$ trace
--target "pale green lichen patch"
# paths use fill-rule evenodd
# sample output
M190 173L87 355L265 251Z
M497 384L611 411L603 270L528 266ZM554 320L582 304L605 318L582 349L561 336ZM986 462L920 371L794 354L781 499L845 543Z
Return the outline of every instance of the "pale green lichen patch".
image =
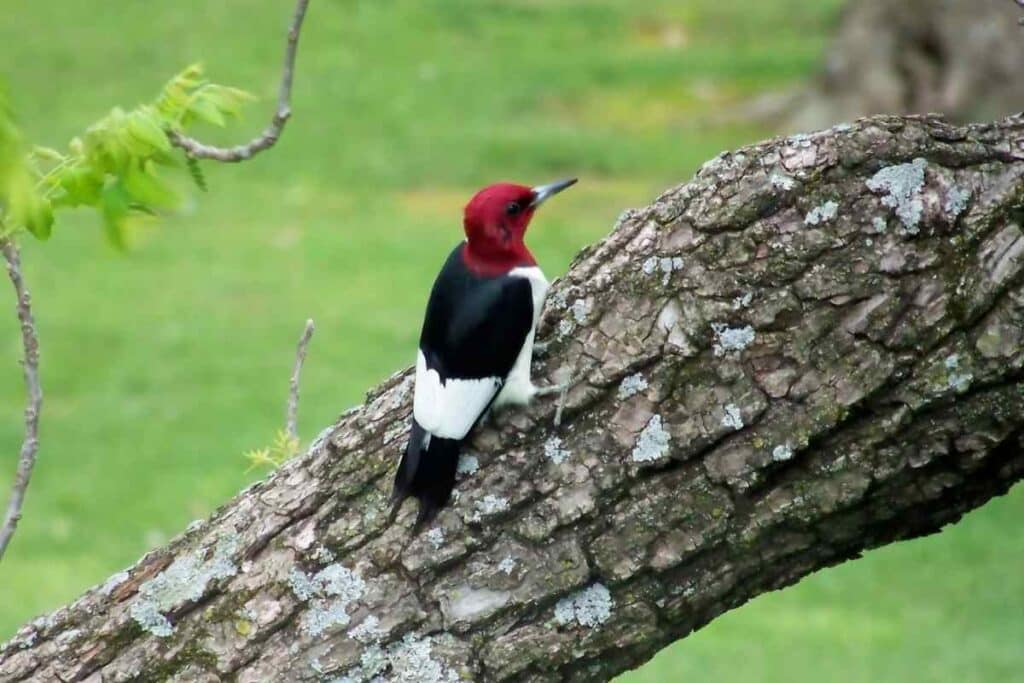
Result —
M755 340L755 330L749 325L741 327L733 328L724 323L717 322L711 324L715 337L713 345L713 353L717 358L733 352L741 352Z
M479 461L477 457L471 454L464 453L460 455L457 467L457 474L467 476L474 474L479 470Z
M175 629L163 613L189 602L194 602L203 597L209 582L234 576L238 570L232 558L238 548L239 540L237 535L229 534L219 538L209 559L204 559L205 552L198 550L187 554L177 559L161 573L141 585L129 608L132 618L146 631L160 637L169 637Z
M557 465L561 464L571 455L570 451L563 447L563 443L561 438L557 436L552 436L544 443L544 453L546 458Z
M663 274L662 281L663 286L668 284L674 271L682 271L684 264L682 257L662 257L659 261L659 268Z
M318 589L313 580L300 570L294 567L289 574L288 582L294 594L301 600L305 601L317 593Z
M640 434L630 456L634 462L650 462L658 460L666 456L669 450L671 435L664 429L661 415L655 414L650 419Z
M434 527L425 534L427 540L435 549L439 549L443 544L445 539L443 529L438 527Z
M571 308L574 320L579 324L585 323L591 310L591 303L587 300L579 298L574 301Z
M619 386L617 394L619 400L624 400L648 388L648 383L645 377L639 373L627 376L623 379Z
M610 618L614 603L609 591L603 584L595 583L559 601L555 607L554 614L556 622L561 625L566 625L574 622L579 625L594 628L604 623Z
M350 605L362 597L366 589L366 584L358 574L339 564L331 564L311 577L297 569L293 569L289 577L289 584L297 598L303 601L310 601L309 607L300 620L300 628L308 635L317 636L331 628L348 625L350 618L348 612Z
M945 201L943 205L943 209L950 218L954 220L960 216L966 208L969 201L972 195L970 191L960 188L956 186L952 186L949 190Z
M508 499L491 494L487 494L481 499L475 501L474 510L470 518L473 521L479 521L487 516L498 514L507 511L510 506Z
M796 181L791 177L785 174L779 173L773 173L770 177L770 181L773 187L776 189L784 191L791 191L796 185Z
M517 565L517 560L510 555L507 555L498 565L498 570L507 575L511 575L514 571Z
M645 260L641 267L642 271L647 275L651 275L659 270L663 273L662 280L662 284L667 285L671 278L673 272L682 270L685 264L682 258L677 256L673 257L666 256L660 257L652 256Z
M806 214L804 221L805 225L814 226L830 222L838 215L839 206L837 202L830 200L819 206L814 208Z
M138 625L148 632L158 637L168 637L173 634L174 628L170 621L162 614L156 604L146 601L141 602L133 602L129 609L129 613Z
M923 199L921 193L924 186L927 161L921 157L912 162L883 168L866 182L868 189L874 193L882 195L882 203L893 209L901 221L905 234L917 235L924 208Z
M512 592L504 590L496 590L464 584L450 588L442 603L442 610L446 619L451 622L458 622L462 621L471 622L483 616L492 614L509 604L512 598Z
M303 616L300 623L300 627L304 633L314 637L318 636L331 628L344 626L348 624L350 620L346 604L339 600L318 600L313 601L309 609Z
M421 638L413 634L407 634L401 641L385 649L375 645L368 647L361 656L360 665L348 671L336 681L391 681L411 683L457 683L459 676L433 657L433 641L429 638Z
M775 446L772 452L772 460L775 462L784 462L790 460L794 455L791 447L787 444Z
M385 633L380 627L380 621L375 615L369 614L363 621L353 628L348 631L348 635L352 638L363 643L374 643L379 642Z
M753 292L747 292L734 298L732 305L733 311L738 311L744 309L749 308L753 299Z
M721 421L723 427L739 430L744 427L744 422L742 417L740 408L734 404L728 404L723 407L724 414Z
M959 354L953 354L945 359L944 364L947 371L947 387L961 393L968 388L973 380L973 374L968 371L962 369L960 365L961 360Z
M317 547L313 554L313 558L319 562L324 563L329 563L335 561L335 554L327 547L322 545Z

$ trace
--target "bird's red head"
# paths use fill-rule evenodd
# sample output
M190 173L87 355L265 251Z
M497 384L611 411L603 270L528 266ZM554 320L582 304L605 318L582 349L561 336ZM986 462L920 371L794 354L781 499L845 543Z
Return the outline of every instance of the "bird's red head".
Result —
M535 265L535 261L524 243L525 233L536 209L549 198L574 184L577 180L573 178L535 187L531 187L509 183L500 183L489 186L478 192L464 208L464 226L467 243L462 255L468 267L479 274L490 275L502 274L518 266Z

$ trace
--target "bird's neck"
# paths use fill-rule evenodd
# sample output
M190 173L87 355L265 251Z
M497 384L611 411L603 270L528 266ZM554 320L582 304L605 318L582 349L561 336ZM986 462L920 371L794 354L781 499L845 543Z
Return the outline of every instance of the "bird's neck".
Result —
M536 260L522 241L496 246L482 246L471 241L467 241L462 247L462 259L468 269L476 275L486 277L495 277L506 274L516 267L527 267L536 265Z

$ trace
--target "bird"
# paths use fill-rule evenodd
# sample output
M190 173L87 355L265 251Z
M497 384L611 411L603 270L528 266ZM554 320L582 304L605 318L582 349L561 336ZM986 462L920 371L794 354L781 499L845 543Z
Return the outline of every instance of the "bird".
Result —
M549 199L578 182L576 178L569 178L533 187L507 182L492 184L477 192L463 209L464 240L452 250L436 278L429 296L418 345L410 435L395 475L391 499L392 521L407 498L416 498L420 508L413 528L415 532L432 522L451 497L462 445L472 430L491 409L507 405L525 405L535 397L561 392L567 385L536 387L530 378L536 328L549 283L525 243L525 233L537 209Z

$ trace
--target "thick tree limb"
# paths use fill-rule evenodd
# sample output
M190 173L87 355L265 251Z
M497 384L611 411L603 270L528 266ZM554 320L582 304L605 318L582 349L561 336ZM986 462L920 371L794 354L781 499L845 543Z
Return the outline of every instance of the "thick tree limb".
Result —
M1 559L14 534L21 517L24 500L34 467L38 450L39 417L42 403L42 392L39 376L39 346L31 304L31 299L23 280L19 252L15 244L8 239L0 239L0 248L6 263L6 268L16 296L16 309L22 334L23 356L23 371L27 394L27 400L24 414L25 432L13 485L3 523L0 527L0 557Z
M937 531L1024 477L1024 163L1014 160L1024 141L1024 118L958 129L936 118L878 117L813 135L774 140L709 161L693 181L668 191L647 208L626 212L609 238L583 252L552 290L540 333L552 346L537 375L557 379L592 361L588 381L570 392L562 428L551 426L552 401L506 415L476 437L454 505L424 534L410 539L411 507L387 529L387 494L409 419L412 375L400 372L375 390L294 461L72 605L27 625L0 653L0 680L366 680L377 674L398 680L606 680L754 596L880 545Z
M189 156L199 159L209 159L221 162L231 163L245 161L257 154L275 145L291 115L291 94L298 43L309 0L298 0L288 32L284 62L276 110L267 128L257 137L245 144L229 148L218 147L206 144L173 130L168 134L172 144L186 151Z

